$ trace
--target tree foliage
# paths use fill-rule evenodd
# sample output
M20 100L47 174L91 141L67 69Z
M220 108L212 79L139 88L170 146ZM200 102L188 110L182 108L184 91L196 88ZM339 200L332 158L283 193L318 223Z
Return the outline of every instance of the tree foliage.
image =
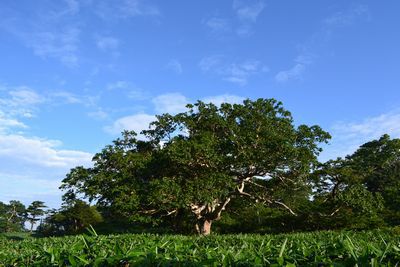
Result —
M30 231L31 233L33 230L33 228L36 223L41 219L39 218L45 214L45 212L44 208L48 207L43 203L45 202L42 201L33 201L26 210L26 217L27 221L31 224Z
M76 200L63 207L59 210L54 210L50 212L45 221L40 227L40 232L45 235L75 234L83 231L86 227L93 226L103 221L102 215L98 212L95 206L91 206L83 201L79 200Z
M26 209L24 205L19 201L15 200L11 200L8 204L1 202L0 203L0 232L5 232L20 231L24 228Z
M399 211L400 197L400 139L391 139L389 135L384 135L380 138L363 144L357 151L343 159L332 160L320 165L320 168L313 174L316 179L315 181L318 189L316 196L316 202L319 202L319 206L337 222L339 217L342 223L341 227L355 227L368 228L385 224L393 225L400 223Z
M150 129L143 132L146 140L138 140L134 132L124 132L123 137L114 141L112 145L107 146L93 158L94 168L75 167L65 178L61 188L65 190L64 200L68 201L82 195L92 200L96 200L98 206L111 209L130 219L157 222L164 221L170 216L178 218L181 212L189 215L199 233L209 234L212 222L219 219L231 200L243 198L272 207L280 207L295 215L295 211L285 203L285 197L310 190L308 179L310 173L317 163L317 155L321 150L317 144L326 141L331 137L319 127L302 125L295 127L291 113L282 107L282 103L272 99L259 99L255 101L246 100L241 104L223 104L219 107L199 101L193 105L188 105L188 111L175 115L165 114L157 116Z

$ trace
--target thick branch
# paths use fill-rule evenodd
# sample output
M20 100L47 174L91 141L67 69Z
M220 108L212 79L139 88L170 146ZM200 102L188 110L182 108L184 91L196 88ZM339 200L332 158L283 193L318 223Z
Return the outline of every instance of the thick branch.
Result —
M224 202L223 204L219 204L216 208L213 213L213 219L218 220L221 216L222 211L225 210L225 209L227 205L231 200L231 199L229 196Z

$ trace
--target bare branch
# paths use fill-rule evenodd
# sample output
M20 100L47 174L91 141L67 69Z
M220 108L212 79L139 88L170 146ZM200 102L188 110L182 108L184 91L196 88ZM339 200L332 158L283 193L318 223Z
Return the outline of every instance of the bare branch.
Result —
M329 216L333 216L334 215L338 212L340 211L341 207L338 208L329 215Z
M282 202L278 201L273 201L274 203L282 206L289 211L292 215L297 216L297 215L292 209Z
M219 205L215 210L213 215L214 219L218 220L221 216L222 211L225 210L226 207L229 202L230 202L231 198L229 196L224 202L224 203Z
M250 180L246 182L256 186L267 190L268 188L257 183Z

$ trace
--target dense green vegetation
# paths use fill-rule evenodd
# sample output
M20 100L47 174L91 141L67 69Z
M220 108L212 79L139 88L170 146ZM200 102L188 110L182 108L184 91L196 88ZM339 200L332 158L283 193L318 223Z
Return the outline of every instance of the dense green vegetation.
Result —
M0 264L14 266L132 266L169 266L174 265L199 266L335 266L397 266L400 261L400 236L393 230L380 230L361 232L323 232L271 235L213 235L206 237L200 237L173 235L130 234L103 236L97 236L94 232L90 235L70 236L71 237L14 240L0 237L0 248L8 248L0 250Z
M150 129L142 132L146 139L138 139L135 132L123 132L123 138L115 140L112 145L107 146L93 157L94 166L90 168L76 167L65 178L61 187L65 191L64 200L68 203L74 202L78 196L84 196L88 199L96 202L99 208L113 214L112 216L142 223L167 224L179 231L186 231L185 227L189 225L200 234L209 234L214 223L222 218L230 203L242 201L241 209L249 205L243 202L260 203L271 208L282 208L296 216L295 210L287 203L297 198L307 197L312 189L307 180L312 169L317 163L317 156L321 150L319 145L331 137L318 126L295 126L290 112L285 109L281 103L273 99L259 99L255 101L246 100L241 104L223 104L219 107L201 102L187 106L189 110L176 115L162 114L151 125Z
M201 102L188 106L188 111L176 115L162 114L140 137L134 132L124 132L122 136L94 156L92 167L75 167L67 174L60 187L64 191L63 206L56 210L46 210L43 202L35 201L26 208L20 201L0 202L0 232L23 232L29 223L31 233L37 223L36 236L80 235L88 227L94 226L101 237L91 230L92 235L34 239L21 236L3 236L0 240L0 261L7 265L117 265L126 266L163 264L206 265L241 265L314 266L318 264L341 266L357 265L362 266L396 265L400 260L400 241L398 227L391 230L370 230L400 225L400 139L392 139L387 135L363 144L353 154L321 163L317 161L322 144L328 142L330 135L318 126L295 125L290 112L284 109L281 103L271 99L259 99L255 101L246 100L241 104L223 104L219 107ZM214 233L225 234L208 237L178 236L172 234L194 234L209 235L212 228ZM316 232L322 230L345 230L355 230L354 232ZM293 232L311 232L298 235ZM253 235L275 233L280 235Z

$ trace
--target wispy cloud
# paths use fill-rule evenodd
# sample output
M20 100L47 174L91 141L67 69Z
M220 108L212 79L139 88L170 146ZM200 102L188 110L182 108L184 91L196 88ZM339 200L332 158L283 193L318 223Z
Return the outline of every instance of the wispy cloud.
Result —
M158 97L153 98L152 103L154 104L156 113L168 113L173 114L181 112L186 110L186 105L191 101L183 95L179 93L167 93L169 94L165 94L157 96Z
M73 0L69 0L61 5L48 6L39 13L36 9L27 14L19 13L14 10L3 16L1 20L0 27L1 28L21 41L26 46L32 50L34 54L44 59L50 58L58 60L63 64L70 67L78 66L79 58L78 54L79 50L80 36L81 32L76 22L71 23L69 19L74 12L78 12L79 6Z
M253 34L253 26L256 22L258 18L266 6L264 1L257 0L253 1L233 0L233 8L240 23L236 30L237 35L241 37L247 37Z
M38 189L35 193L23 194L29 184L39 185L42 182L48 185L59 184L64 175L69 169L78 165L90 166L92 154L84 151L69 149L64 149L61 141L38 137L29 135L29 121L32 117L37 116L42 105L60 101L61 99L70 103L79 101L71 95L59 93L40 94L28 87L24 86L15 87L3 86L0 93L0 183L5 186L0 187L0 195L2 199L7 198L14 198L20 194L22 200L27 200L28 198L38 196L43 192L43 196L54 195L60 195L60 192L55 193L46 186L46 193ZM23 187L16 187L11 191L6 190L10 182L14 185L21 183ZM28 187L31 189L36 187Z
M252 1L234 0L233 4L233 8L237 14L238 18L244 21L256 22L256 21L258 17L264 9L265 5L264 1Z
M233 17L227 18L218 14L205 18L200 22L207 27L214 36L218 39L224 39L224 36L229 36L233 34L240 37L247 37L251 36L254 32L254 27L259 17L265 8L265 0L234 0L232 6Z
M103 128L108 133L114 135L120 134L124 130L133 130L137 133L139 133L143 130L148 129L150 123L156 120L156 116L155 115L142 112L126 116L116 119L114 123ZM154 106L154 114L161 114L166 113L175 114L181 112L187 111L186 105L195 102L180 93L167 93L158 96L152 99L152 102ZM222 94L224 95L211 96L203 98L202 101L208 103L212 103L219 105L222 103L238 103L242 102L244 98L236 95L226 94ZM143 136L139 135L139 138L144 138Z
M338 122L333 125L330 130L332 137L333 135L331 145L327 146L321 157L323 160L332 159L338 157L343 157L354 152L359 146L367 142L378 138L384 134L389 134L393 138L400 138L400 110L396 110L391 112L372 117L367 118L361 121L355 122Z
M153 115L151 115L143 113L142 113L127 116L117 119L111 126L107 126L103 129L107 132L113 135L116 135L121 133L122 131L127 130L132 130L139 134L141 131L149 128L149 124L157 118Z
M96 45L98 48L99 49L104 52L110 52L114 54L112 55L118 55L118 49L120 45L120 40L114 37L110 36L96 36Z
M56 99L60 99L63 103L68 104L80 104L87 103L86 99L83 99L83 98L73 94L69 92L63 91L55 91L57 92L52 92L49 96L52 100Z
M228 32L231 30L231 26L229 20L227 19L222 18L218 17L210 17L212 18L205 19L201 22L210 29L214 33L220 34L222 32Z
M21 87L9 88L6 90L6 94L2 96L0 93L0 112L8 116L15 117L23 117L28 118L32 117L37 110L37 106L45 101L45 97L40 95L33 90L28 87L24 86L19 86Z
M10 134L8 135L0 135L0 158L5 158L12 159L27 163L50 167L66 167L84 164L88 164L90 162L92 155L88 153L80 151L57 149L61 145L61 141L41 139L33 137L27 137L20 135Z
M240 96L228 94L224 94L222 95L212 96L202 99L203 102L208 103L212 103L218 106L219 106L223 103L237 104L242 102L245 98Z
M80 10L80 4L78 0L65 0L65 2L67 6L66 12L68 12L74 14L78 13Z
M363 5L356 5L344 11L338 12L331 15L324 19L320 29L313 34L310 38L303 43L297 46L300 51L294 60L294 64L288 69L279 71L275 76L276 82L283 83L298 80L302 80L303 76L306 72L307 68L315 62L315 58L319 56L317 50L320 50L321 45L329 41L332 34L339 26L348 26L369 17L369 10L367 6Z
M328 26L344 26L351 25L355 23L360 20L369 20L370 18L370 14L368 6L364 5L358 5L351 8L349 9L344 11L338 12L328 17L324 20L324 23Z
M221 76L223 80L243 86L247 84L249 78L254 75L269 71L269 68L257 60L247 60L240 62L234 62L230 63L226 61L224 57L220 55L213 55L215 56L204 57L199 63L200 69L204 72L210 72Z
M27 45L32 48L35 54L41 57L46 58L48 57L57 59L61 61L65 66L73 67L77 65L79 60L77 55L78 49L80 29L71 26L57 31L48 31L44 29L36 32L30 33L22 33L22 36Z
M148 93L144 90L140 88L139 88L130 82L122 80L111 83L110 82L107 86L107 90L115 91L116 90L122 91L124 93L131 99L140 100L144 100L149 98Z
M26 205L30 204L32 201L39 200L44 201L49 208L58 208L61 204L61 191L57 188L61 185L61 181L58 176L64 176L60 173L51 175L51 178L46 179L40 178L39 174L35 177L21 173L16 174L0 172L0 184L3 184L0 188L0 201L6 202L17 199Z
M172 59L167 63L166 68L171 70L175 72L177 74L181 74L183 73L183 69L182 65L179 60L175 59Z
M15 119L7 117L1 110L0 112L0 134L3 134L7 132L12 129L19 128L27 128L27 126L23 123Z
M154 5L149 4L148 1L138 0L117 0L113 1L102 0L94 2L94 9L95 13L105 20L114 19L126 19L138 16L156 16L160 15L160 11L158 7Z
M92 154L83 151L62 149L60 141L26 136L16 133L4 133L0 132L0 162L2 162L0 169L0 200L4 200L19 199L26 202L30 202L38 199L46 201L48 205L55 207L60 204L56 200L55 195L61 197L61 193L58 189L62 179L69 170L77 165L90 166L91 162Z
M301 80L305 71L307 66L311 64L312 64L313 60L311 56L300 55L294 60L294 64L290 69L278 72L275 77L276 81L282 83L289 82L287 81L294 80Z
M104 120L109 118L109 114L100 108L99 108L96 110L88 113L88 116L96 120Z

